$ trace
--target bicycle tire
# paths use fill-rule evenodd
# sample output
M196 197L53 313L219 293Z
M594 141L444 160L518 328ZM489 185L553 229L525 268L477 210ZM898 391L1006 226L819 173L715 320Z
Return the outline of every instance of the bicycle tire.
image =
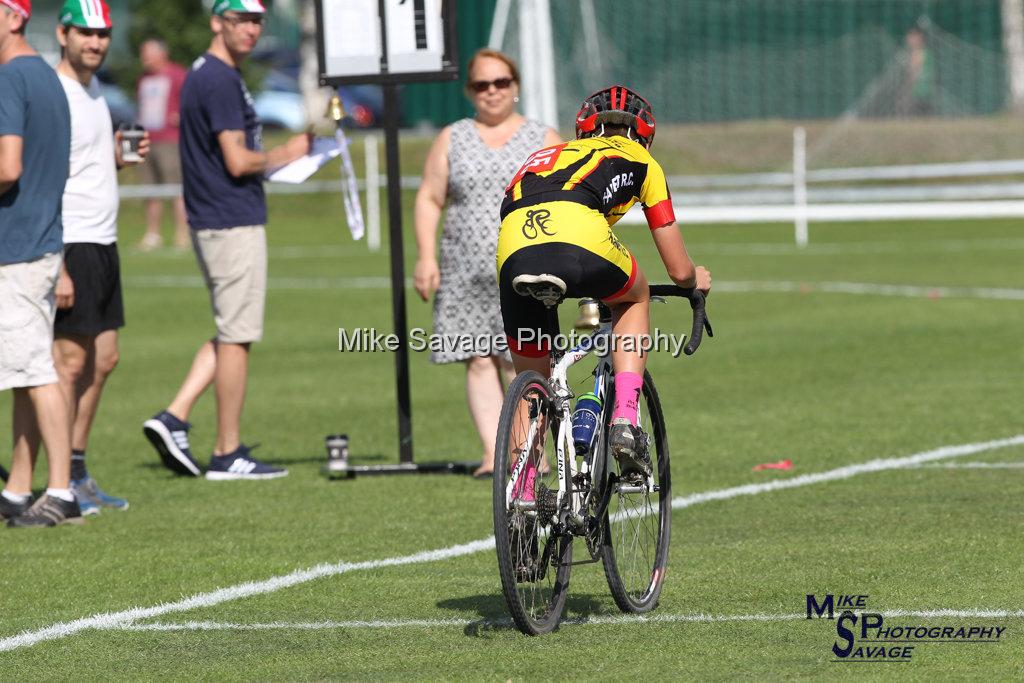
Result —
M620 610L627 613L645 613L657 607L664 580L671 535L671 482L669 450L663 414L657 390L649 373L645 371L639 417L641 426L648 435L650 452L658 491L633 494L609 491L610 499L603 523L602 563L611 594ZM619 468L610 454L605 440L602 446L607 466L603 482L604 487L612 486Z
M547 415L548 421L554 420L549 383L536 371L528 371L518 375L507 390L499 422L496 442L493 485L493 508L496 551L503 592L511 616L517 628L527 635L540 635L551 631L558 625L565 604L571 567L572 540L570 536L544 534L535 517L531 528L528 513L511 508L506 502L506 490L516 461L511 457L512 449L525 442L530 421ZM534 500L540 499L542 486L550 492L550 484L557 490L557 469L555 461L555 430L544 428L535 431L544 440L529 450L536 466L547 455L551 472L536 477L533 489ZM537 406L537 417L523 421L523 411L528 411L531 403Z

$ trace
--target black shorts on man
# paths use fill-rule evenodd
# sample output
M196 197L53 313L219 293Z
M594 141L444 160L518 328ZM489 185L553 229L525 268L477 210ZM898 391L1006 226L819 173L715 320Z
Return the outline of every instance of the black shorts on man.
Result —
M58 309L54 325L54 334L59 335L96 335L104 331L124 327L124 316L117 244L71 243L64 247L64 263L74 285L74 305L69 309Z

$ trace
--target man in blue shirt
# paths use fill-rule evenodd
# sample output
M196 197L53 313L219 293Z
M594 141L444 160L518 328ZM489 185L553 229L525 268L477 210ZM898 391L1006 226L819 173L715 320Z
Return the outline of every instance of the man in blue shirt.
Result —
M198 476L202 473L190 451L187 419L197 399L214 382L217 407L217 439L206 477L210 479L259 479L285 476L287 471L255 460L240 439L240 422L245 393L250 344L262 338L267 265L265 226L267 216L263 182L264 171L298 159L309 152L310 136L297 135L273 150L262 152L261 127L238 67L255 47L262 32L265 10L260 0L215 0L210 24L214 35L209 51L195 61L182 90L180 108L180 145L184 198L196 254L209 292L217 331L216 337L201 346L178 393L168 408L144 423L144 432L168 468L183 475Z
M25 28L31 14L31 0L0 0L0 217L0 390L11 388L14 392L13 422L14 452L9 480L0 496L0 519L8 520L8 526L47 526L83 520L70 486L70 425L68 405L58 385L52 355L56 284L61 264L62 238L61 199L69 171L70 119L66 97L55 73L25 41ZM31 454L37 449L40 433L47 450L49 477L47 492L32 504L31 499L33 464Z

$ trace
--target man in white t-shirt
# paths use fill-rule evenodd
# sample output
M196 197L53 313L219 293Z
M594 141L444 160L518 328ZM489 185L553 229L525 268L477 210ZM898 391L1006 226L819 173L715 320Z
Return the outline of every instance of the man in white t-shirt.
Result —
M59 379L69 403L73 421L71 485L84 515L99 513L101 506L127 509L128 501L103 493L85 467L85 453L90 431L104 383L118 362L118 330L124 323L117 241L118 193L116 170L125 164L122 158L121 133L113 133L109 108L101 94L95 75L110 48L112 24L106 0L66 0L61 11L57 35L62 47L62 58L56 69L68 100L71 117L70 173L63 193L64 261L56 291L58 310L54 326L54 357ZM138 153L143 159L148 152L148 140L144 137Z

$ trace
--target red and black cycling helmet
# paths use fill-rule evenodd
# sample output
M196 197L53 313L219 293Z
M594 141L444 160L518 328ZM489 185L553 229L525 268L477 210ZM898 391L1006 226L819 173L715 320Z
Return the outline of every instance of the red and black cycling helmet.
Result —
M576 118L576 137L579 139L599 134L601 124L623 125L629 127L636 135L639 142L649 147L655 135L655 120L652 108L646 99L624 86L616 85L597 91L584 100Z

